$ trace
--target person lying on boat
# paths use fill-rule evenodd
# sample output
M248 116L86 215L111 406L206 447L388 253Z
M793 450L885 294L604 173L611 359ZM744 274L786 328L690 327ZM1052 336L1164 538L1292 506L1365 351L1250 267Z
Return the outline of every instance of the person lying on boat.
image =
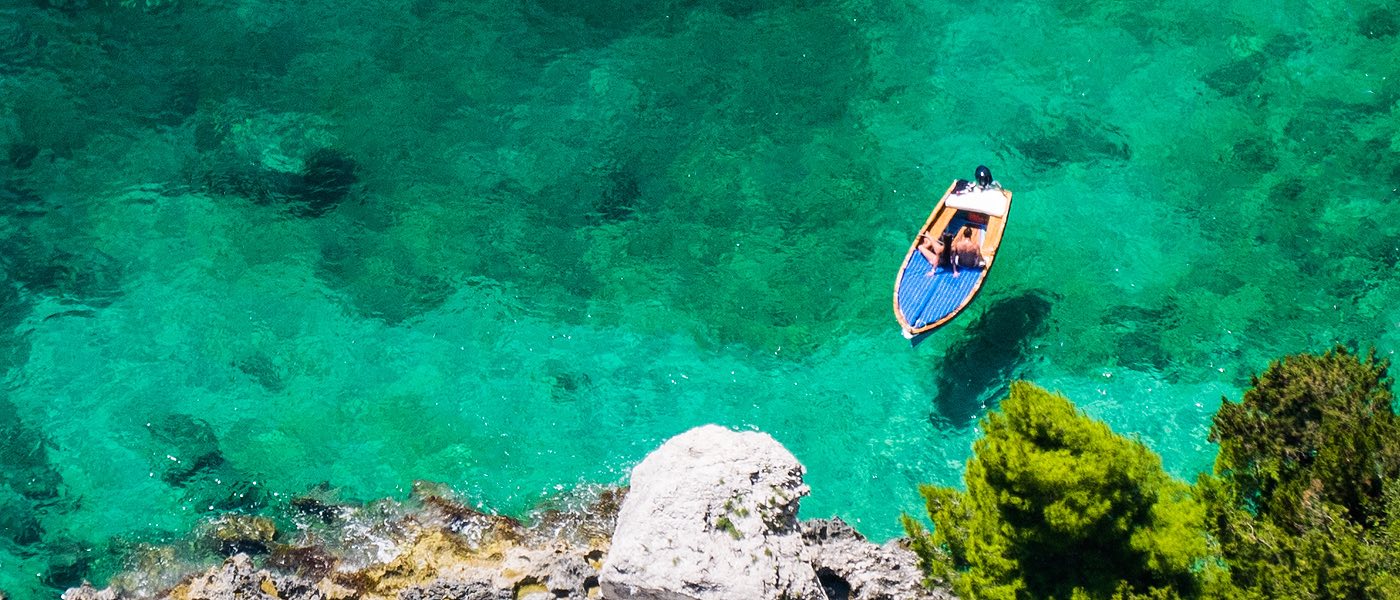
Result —
M962 267L964 269L982 267L983 261L980 250L980 243L975 236L976 229L968 226L963 226L958 235L951 245L951 260L953 276L958 276L958 268Z
M952 236L946 232L939 238L935 238L927 232L921 234L923 240L917 248L931 266L925 277L932 277L939 266L945 266L951 263L950 255L946 252L952 240Z

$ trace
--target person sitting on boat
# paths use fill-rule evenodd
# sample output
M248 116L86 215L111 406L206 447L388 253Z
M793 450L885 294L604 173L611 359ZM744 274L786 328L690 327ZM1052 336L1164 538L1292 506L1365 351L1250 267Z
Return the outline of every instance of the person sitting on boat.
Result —
M975 236L975 229L968 226L963 226L958 235L951 245L951 263L954 276L958 276L958 268L976 268L982 266L983 262L980 249L980 243Z
M952 240L951 235L945 232L940 238L935 238L925 231L922 235L923 241L919 244L918 249L931 266L925 276L932 277L938 268L951 262L947 251Z

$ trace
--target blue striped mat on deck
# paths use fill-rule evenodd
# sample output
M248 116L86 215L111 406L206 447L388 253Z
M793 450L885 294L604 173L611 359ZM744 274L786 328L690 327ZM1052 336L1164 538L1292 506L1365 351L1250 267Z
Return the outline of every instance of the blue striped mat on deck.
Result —
M960 269L956 278L949 268L939 267L932 276L928 276L931 266L921 253L916 252L910 258L898 291L899 304L907 322L915 328L919 328L942 319L956 310L973 292L983 273L983 268Z
M932 267L922 253L915 251L903 273L898 293L898 302L906 320L913 328L920 328L944 318L955 311L974 291L983 274L983 268L960 269L956 278L948 267L939 267L932 276L927 275ZM979 239L985 236L985 219L975 222L968 219L966 212L958 212L943 231L954 235L964 226L970 226L978 230Z

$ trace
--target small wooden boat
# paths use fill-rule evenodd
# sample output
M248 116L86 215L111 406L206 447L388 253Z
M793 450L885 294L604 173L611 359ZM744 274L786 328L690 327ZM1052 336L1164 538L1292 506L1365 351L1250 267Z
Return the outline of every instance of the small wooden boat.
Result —
M980 289L992 265L1001 242L1011 203L1012 193L996 184L985 167L978 167L976 183L958 179L948 188L915 238L897 276L894 292L894 312L902 327L904 336L916 345L934 330L948 323L969 305Z

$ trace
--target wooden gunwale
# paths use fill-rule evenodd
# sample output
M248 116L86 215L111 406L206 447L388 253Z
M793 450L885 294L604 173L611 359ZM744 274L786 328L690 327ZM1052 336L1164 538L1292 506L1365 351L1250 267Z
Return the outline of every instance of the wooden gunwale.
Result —
M946 202L959 183L955 180L947 189L914 239L899 269L893 295L893 307L895 315L901 326L905 337L912 340L945 324L967 307L977 295L991 269L1004 234L1005 224L1010 215L1010 207L1013 193L1009 190L1001 189L1007 200L1007 213L1003 217L988 216L988 221L981 247L984 264L981 274L966 299L947 315L939 320L921 327L912 327L905 318L900 308L899 299L899 291L905 272L923 237L934 232L942 233L959 210L946 208Z

